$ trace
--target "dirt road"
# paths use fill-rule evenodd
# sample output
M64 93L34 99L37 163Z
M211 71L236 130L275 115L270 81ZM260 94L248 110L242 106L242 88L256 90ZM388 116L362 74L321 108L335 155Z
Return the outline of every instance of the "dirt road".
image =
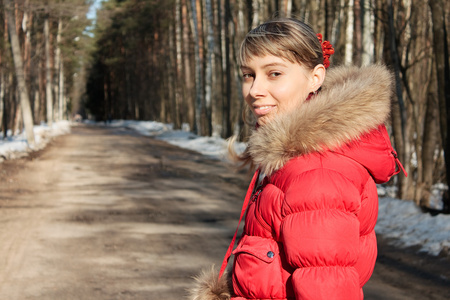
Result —
M191 278L199 269L221 261L235 228L247 182L246 175L233 173L225 164L147 137L143 137L125 129L114 129L82 125L72 128L72 134L56 138L46 149L27 158L3 162L0 166L0 299L14 300L39 299L185 299L185 290L191 283ZM389 246L381 238L379 260L373 277L365 289L366 299L447 299L450 294L450 264L448 259L415 254L413 249L399 250Z

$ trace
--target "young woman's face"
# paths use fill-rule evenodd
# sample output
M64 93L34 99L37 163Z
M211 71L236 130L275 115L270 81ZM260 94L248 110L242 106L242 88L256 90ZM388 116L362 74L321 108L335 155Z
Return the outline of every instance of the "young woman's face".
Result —
M255 57L249 60L247 64L241 67L243 75L243 84L242 89L244 98L256 118L259 125L267 124L275 115L282 114L289 111L304 102L310 92L315 91L314 86L313 71L309 70L297 63L292 63L279 57L269 55L262 57Z

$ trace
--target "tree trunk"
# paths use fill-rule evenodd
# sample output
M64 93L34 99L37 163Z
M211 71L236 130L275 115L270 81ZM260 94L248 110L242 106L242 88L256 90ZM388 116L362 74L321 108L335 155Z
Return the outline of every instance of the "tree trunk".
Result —
M34 102L33 106L34 114L34 118L39 125L41 119L40 118L40 96L39 89L36 89L34 92Z
M297 18L301 19L302 20L306 20L305 16L306 12L306 0L296 0L295 2L296 10L295 14Z
M59 95L59 119L62 120L67 118L63 115L65 115L66 111L66 99L64 89L64 68L63 64L62 55L60 55L59 74L59 89L58 87Z
M345 52L344 64L347 65L351 65L353 60L353 52L354 24L354 14L353 12L354 0L348 0L347 17L346 33Z
M214 32L215 38L215 64L214 62L215 69L213 75L213 90L214 94L213 103L213 114L214 123L217 124L217 128L213 128L213 134L217 133L221 137L227 137L223 134L225 130L224 123L224 75L225 77L224 70L222 63L222 59L224 55L224 48L222 42L224 41L223 36L224 33L223 28L223 0L219 0L214 3L213 9L215 20L215 28Z
M343 32L342 27L345 27L341 24L345 23L345 1L347 0L340 0L334 13L334 19L333 24L331 30L331 35L330 40L333 45L337 50L338 42L342 36L341 32ZM340 63L339 58L342 60L343 59L339 57L335 53L333 60L335 62Z
M5 107L5 103L4 99L5 93L5 84L4 79L3 70L0 69L0 130L1 130L3 126L4 114L6 110Z
M362 11L361 4L361 0L354 0L354 10L353 8L354 16L354 38L353 63L354 65L361 66L362 58L363 47L362 40L362 29L363 31L361 20Z
M241 72L238 65L235 62L237 61L239 45L245 34L246 34L247 28L244 18L244 13L243 4L244 0L238 0L238 13L237 11L238 19L237 34L231 36L230 47L230 59L232 60L230 66L233 78L235 88L232 92L232 96L235 100L233 104L232 110L233 126L233 135L237 135L241 133L242 128L244 128L244 122L242 117L243 115L244 103L241 92L242 84ZM244 132L244 136L248 136L248 132ZM231 32L235 32L236 31L235 27Z
M429 204L431 192L431 187L433 183L434 159L437 144L438 144L437 138L438 132L437 124L438 114L438 103L436 95L432 90L434 86L433 84L429 84L428 88L426 110L424 125L424 128L422 154L423 169L422 174L422 182L420 192L419 204L423 207L429 207ZM431 82L435 81L435 76L431 75ZM432 72L435 73L434 67Z
M50 44L49 21L49 17L47 12L44 21L44 30L45 54L46 76L46 97L47 119L47 125L51 128L53 124L53 106L52 83L52 79L50 51Z
M230 0L225 0L224 6L223 39L224 39L223 44L224 49L222 62L225 75L225 82L224 87L225 91L224 112L224 118L225 136L230 137L233 133L233 129L232 127L233 123L231 111L232 109L232 97L231 99L232 89L231 85L232 83L232 76L230 60L231 51L230 50L231 45L230 32L230 28L232 25L232 21L230 4Z
M129 61L129 57L128 48L123 47L122 52L124 59L124 79L125 81L124 86L125 90L124 92L124 96L126 100L126 118L129 119L136 119L135 116L135 111L134 102L131 95L132 91L131 82L131 71L132 73L131 67ZM106 110L103 118L105 120L109 119ZM163 63L164 67L167 65Z
M182 79L183 70L182 55L182 36L181 7L181 0L176 0L175 7L175 34L176 66L175 68L176 72L176 91L175 97L176 97L175 101L176 121L178 128L181 128L182 123L180 115L180 106L183 101L184 92L183 94L184 87L184 83Z
M286 17L290 18L292 14L292 0L284 0L284 4L283 7L284 13Z
M32 13L30 12L29 1L30 0L26 0L24 6L24 11L22 25L22 29L25 35L23 49L24 75L25 73L26 82L29 81L31 69L31 31L32 17ZM30 105L32 105L31 103L30 101Z
M10 0L3 0L10 38L16 76L19 91L20 103L22 110L25 129L28 145L32 148L35 146L34 127L32 114L27 86L26 85L21 52L19 41L16 30L14 13L12 9L12 4Z
M253 17L251 23L251 27L254 28L260 24L261 22L260 10L261 4L261 0L253 0L252 3L252 7Z
M400 71L400 64L396 41L394 22L393 5L392 0L388 0L388 23L387 34L389 46L389 51L391 62L395 77L395 87L398 105L393 105L397 109L393 115L394 136L396 147L400 160L402 161L407 172L409 171L409 156L407 155L406 128L406 109L404 104L401 86ZM402 176L399 177L399 186L398 197L401 198L405 197L407 192L407 180Z
M215 92L213 89L215 82L213 75L215 72L216 67L215 64L215 44L214 31L213 12L211 2L211 0L206 0L205 3L207 22L207 49L205 83L205 100L207 115L207 119L209 124L211 128L211 136L220 136L221 130L221 124L217 122L218 118L216 108L212 103L212 100L216 98L215 96Z
M444 150L444 154L446 169L447 185L450 186L450 142L448 136L448 131L450 119L450 77L449 54L446 29L445 25L444 12L442 9L443 5L442 1L436 0L429 0L429 5L431 10L433 34L433 45L435 60L437 84L438 88L437 93L439 101L439 113L441 137Z
M44 113L44 109L45 105L43 97L44 93L43 94L44 88L44 77L42 69L43 69L43 64L39 61L35 64L37 64L37 79L36 77L37 83L36 82L37 86L35 93L34 102L34 117L37 123L41 123L45 118Z
M176 63L176 47L174 41L176 38L174 34L175 29L171 23L169 26L168 38L169 40L168 54L169 58L167 61L167 68L169 92L169 97L171 105L170 106L170 111L171 121L175 129L180 129L181 125L179 119L177 100L177 95L178 83L175 79L176 71L177 68Z
M61 81L60 83L62 69L61 52L61 38L62 24L62 20L60 17L58 20L58 26L56 39L55 52L55 66L56 70L53 83L54 90L54 94L56 98L56 100L58 112L56 119L58 120L62 120L63 110L62 112L63 100L60 96L60 89Z
M371 8L372 0L361 0L361 5L363 17L362 47L361 65L366 66L371 64L374 60L374 29L375 31L374 24L374 16L373 12Z
M15 90L14 92L15 96L14 99L16 103L15 108L14 119L14 123L12 129L13 134L21 132L23 128L22 123L23 122L22 117L22 112L20 104L20 99L19 90Z
M202 64L200 56L200 39L198 25L197 9L196 0L191 0L193 26L192 30L194 34L195 52L195 72L196 98L195 121L195 125L194 132L199 135L202 135L202 121L201 123L203 96L202 97L203 90L203 86L202 81L203 81L201 69Z
M193 92L192 72L190 54L191 45L189 37L189 20L193 19L190 17L187 0L182 0L183 2L182 16L183 36L183 42L184 46L183 49L186 49L182 52L184 64L184 71L185 89L183 93L184 94L185 102L187 114L188 123L191 131L195 128L195 98ZM182 107L185 108L185 106Z

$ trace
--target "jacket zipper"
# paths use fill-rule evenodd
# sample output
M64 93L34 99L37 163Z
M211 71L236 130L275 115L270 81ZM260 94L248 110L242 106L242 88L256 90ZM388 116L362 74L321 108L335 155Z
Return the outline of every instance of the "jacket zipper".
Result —
M262 186L258 186L256 190L254 192L251 198L251 202L256 202L256 201L259 197L259 195L262 191Z
M268 223L263 219L257 207L255 207L255 213L254 211L255 217L256 219L261 226L269 232L272 233L272 229ZM256 190L251 199L253 201L251 202L256 202L258 200L261 193L263 189L263 187L261 184Z

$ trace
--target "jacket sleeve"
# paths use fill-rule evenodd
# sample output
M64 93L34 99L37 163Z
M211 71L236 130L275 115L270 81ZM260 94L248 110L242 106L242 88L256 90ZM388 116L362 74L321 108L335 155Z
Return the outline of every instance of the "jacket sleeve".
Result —
M285 198L282 210L283 218L281 226L281 238L288 263L294 268L292 282L296 299L318 300L323 299L331 300L338 299L352 300L361 298L361 289L359 285L359 276L354 266L358 258L359 248L359 222L356 216L361 206L361 196L355 185L347 178L335 170L318 169L303 173L297 176L289 183L289 187L285 193Z

